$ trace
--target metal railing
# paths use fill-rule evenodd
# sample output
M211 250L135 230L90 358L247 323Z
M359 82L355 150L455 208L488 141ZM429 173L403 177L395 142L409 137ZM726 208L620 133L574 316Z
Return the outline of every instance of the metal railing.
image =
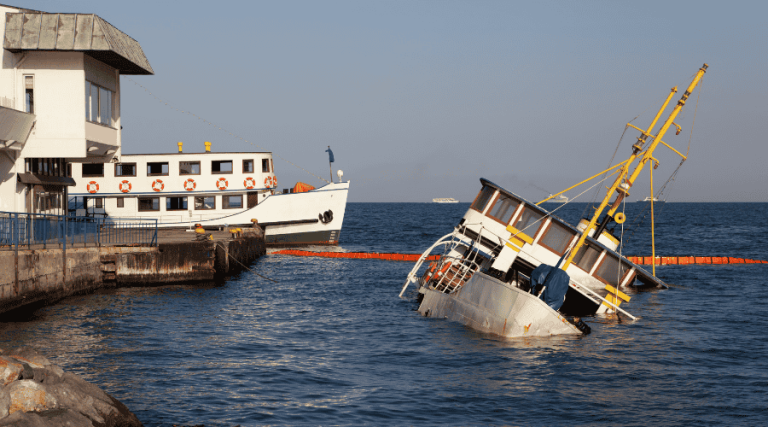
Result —
M150 246L157 246L157 219L101 218L6 212L0 211L0 249L37 248L62 247L60 248L112 245Z

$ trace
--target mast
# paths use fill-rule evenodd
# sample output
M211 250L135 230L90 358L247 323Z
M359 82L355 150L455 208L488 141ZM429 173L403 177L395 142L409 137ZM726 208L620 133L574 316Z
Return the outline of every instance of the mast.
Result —
M686 101L705 73L708 67L706 63L698 71L693 80L656 135L650 133L677 90L677 86L673 88L659 111L646 131L628 123L627 125L641 132L641 135L633 146L633 153L620 169L615 180L609 189L580 238L571 250L567 259L560 268L566 270L584 244L590 230L596 227L593 239L598 239L604 229L610 222L615 221L614 215L621 203L629 194L629 190L642 169L648 161L653 160L657 166L658 162L652 155L660 142L685 159L687 157L661 140L666 132L673 124L679 129L678 125L674 124L674 120L685 105ZM611 205L601 223L597 225L600 216L608 205L615 192L616 198ZM641 158L630 176L627 175L632 164L639 156ZM652 142L646 147L649 137ZM623 217L620 222L624 221Z

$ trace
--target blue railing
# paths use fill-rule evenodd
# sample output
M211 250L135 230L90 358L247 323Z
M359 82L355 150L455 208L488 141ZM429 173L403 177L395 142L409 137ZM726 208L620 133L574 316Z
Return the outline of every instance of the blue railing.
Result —
M60 248L111 245L157 246L157 219L101 218L5 212L0 212L0 249L17 249L21 247L62 247Z

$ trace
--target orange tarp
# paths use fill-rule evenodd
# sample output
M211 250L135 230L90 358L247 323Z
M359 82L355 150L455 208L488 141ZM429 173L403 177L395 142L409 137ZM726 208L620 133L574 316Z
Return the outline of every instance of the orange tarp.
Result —
M315 187L305 183L301 182L297 182L297 183L293 188L293 192L296 193L306 192L315 189Z

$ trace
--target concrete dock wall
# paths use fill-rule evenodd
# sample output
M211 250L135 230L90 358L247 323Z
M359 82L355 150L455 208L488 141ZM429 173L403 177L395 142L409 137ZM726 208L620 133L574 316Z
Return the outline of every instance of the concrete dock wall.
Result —
M132 286L203 281L210 281L236 272L266 253L263 234L247 234L236 239L213 241L193 241L160 243L158 247L102 247L67 249L44 249L9 251L0 251L0 314L33 303L47 305L71 295L92 292L98 289L119 286Z

